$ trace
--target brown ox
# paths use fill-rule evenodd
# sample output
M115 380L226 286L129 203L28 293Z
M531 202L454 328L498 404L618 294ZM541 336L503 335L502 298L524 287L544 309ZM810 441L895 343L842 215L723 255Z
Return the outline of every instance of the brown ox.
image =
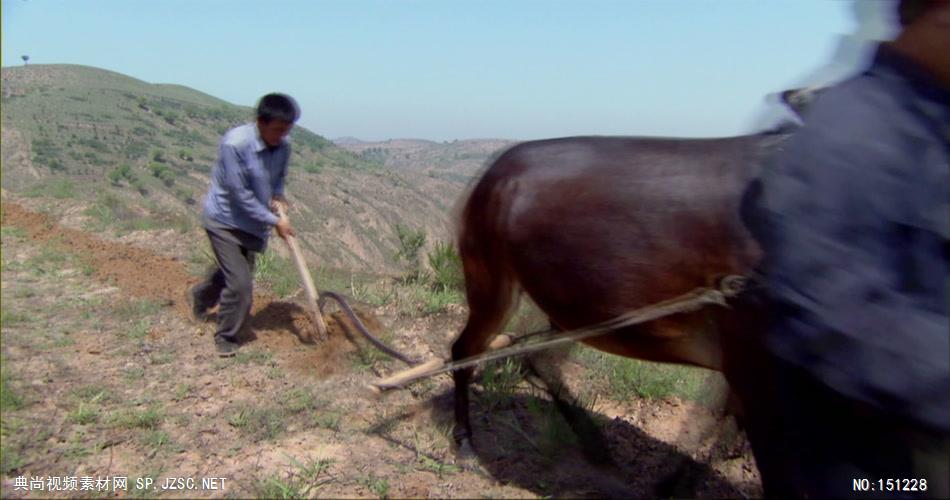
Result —
M577 137L521 143L497 157L474 187L462 213L459 242L470 312L466 326L451 348L454 361L481 353L501 329L515 302L516 290L523 290L549 317L553 326L565 330L591 325L710 284L718 276L746 273L757 257L757 248L739 220L740 197L751 179L757 175L764 156L780 145L786 134L774 133L719 139L675 139L603 137ZM722 371L724 366L722 337L727 336L724 313L710 309L671 317L586 340L591 347L614 354L653 361L683 363ZM466 453L471 437L468 390L472 369L454 371L456 439Z

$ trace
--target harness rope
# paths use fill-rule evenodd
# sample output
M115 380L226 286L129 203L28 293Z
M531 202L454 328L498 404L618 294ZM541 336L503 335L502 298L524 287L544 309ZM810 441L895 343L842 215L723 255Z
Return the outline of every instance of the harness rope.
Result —
M633 310L617 317L588 327L556 333L545 339L526 342L517 345L483 353L460 360L447 363L435 368L414 374L396 383L375 382L371 384L382 391L399 388L414 381L439 374L479 365L486 362L525 354L608 333L615 330L659 319L671 315L696 311L711 305L728 307L727 299L733 298L743 291L747 281L746 277L735 275L729 275L720 279L717 288L702 287L671 299Z

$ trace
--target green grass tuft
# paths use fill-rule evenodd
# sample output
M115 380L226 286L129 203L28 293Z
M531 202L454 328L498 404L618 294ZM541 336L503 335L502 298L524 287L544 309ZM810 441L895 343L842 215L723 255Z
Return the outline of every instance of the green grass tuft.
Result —
M97 422L100 415L98 408L93 404L82 402L80 402L75 410L74 410L67 415L67 419L72 422L81 425L85 425Z
M139 300L127 300L119 302L114 308L114 316L121 321L126 321L141 320L159 313L163 307L161 303L155 300L145 299Z
M292 499L313 497L313 490L329 482L329 478L323 479L333 462L329 459L308 460L305 464L292 457L286 456L293 468L286 478L282 477L272 477L259 481L255 489L256 496L263 498Z
M227 420L230 425L236 428L256 442L264 440L274 439L282 434L285 428L285 422L284 413L280 407L273 406L257 407L242 403L232 410Z
M516 360L509 358L503 360L487 363L482 373L481 382L483 391L478 401L487 411L491 411L508 406L517 390L517 387L523 379L520 363Z
M58 199L68 199L75 198L77 194L76 186L70 179L59 179L47 180L35 185L23 194L28 197L41 197L46 196Z
M156 430L164 420L164 411L158 406L153 405L141 410L132 409L123 411L115 415L112 422L116 427L131 429L137 429Z
M359 478L358 482L367 488L380 499L388 498L390 486L387 479L375 476L374 474L370 473L370 474Z
M276 295L281 298L289 296L299 288L300 278L292 262L288 259L280 257L274 250L270 248L256 258L254 278L256 283L263 284Z
M457 473L461 471L461 469L454 465L444 463L440 461L434 460L424 455L420 455L418 468L421 470L432 472L437 475L438 478L442 479L444 475Z
M708 398L708 371L697 368L671 364L657 363L621 357L603 353L585 347L580 349L578 356L593 372L603 374L606 379L610 396L617 400L626 400L636 397L652 399L662 399L674 397L702 402Z
M26 237L27 233L25 229L11 226L3 226L0 230L0 238L4 239L11 238L21 238Z
M319 406L318 400L312 392L306 389L300 388L295 388L282 394L278 397L278 401L282 408L291 414L295 414L314 409Z
M34 318L30 314L16 311L10 311L9 309L0 310L0 325L7 326L11 326L19 324L23 324L32 322Z
M313 422L317 427L324 428L336 432L340 431L342 416L339 412L331 411L324 412L315 414L313 418Z
M273 353L266 351L242 349L230 360L235 364L253 364L265 366L273 362Z
M427 254L429 265L432 271L431 276L431 285L438 291L447 291L451 290L460 291L464 290L464 276L460 256L453 245L442 241L437 241L432 251Z
M5 370L0 372L0 412L4 412L14 411L22 408L25 404L25 400L13 386L8 374Z

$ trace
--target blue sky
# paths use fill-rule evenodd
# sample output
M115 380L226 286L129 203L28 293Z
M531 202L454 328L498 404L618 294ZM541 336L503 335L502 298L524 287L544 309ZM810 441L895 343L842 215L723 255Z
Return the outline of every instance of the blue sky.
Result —
M885 30L856 20L856 4L849 0L487 0L477 1L431 0L241 1L205 0L2 0L2 65L21 65L20 55L29 54L34 64L71 63L105 68L150 82L182 84L237 104L252 106L263 93L281 91L296 96L303 110L302 125L326 137L354 136L365 140L410 137L444 140L493 137L525 139L582 134L615 135L720 136L751 131L769 111L765 95L820 78L845 42ZM860 0L881 8L889 2Z

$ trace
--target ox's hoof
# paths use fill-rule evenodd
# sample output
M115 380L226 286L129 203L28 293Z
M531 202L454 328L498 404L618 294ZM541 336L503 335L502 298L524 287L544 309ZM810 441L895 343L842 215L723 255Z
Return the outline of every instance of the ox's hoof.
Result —
M478 460L477 455L470 439L468 438L463 438L458 441L456 453L456 465L465 471L481 473L485 472Z
M472 459L476 457L475 451L470 439L468 438L463 438L458 441L457 457L460 459Z

